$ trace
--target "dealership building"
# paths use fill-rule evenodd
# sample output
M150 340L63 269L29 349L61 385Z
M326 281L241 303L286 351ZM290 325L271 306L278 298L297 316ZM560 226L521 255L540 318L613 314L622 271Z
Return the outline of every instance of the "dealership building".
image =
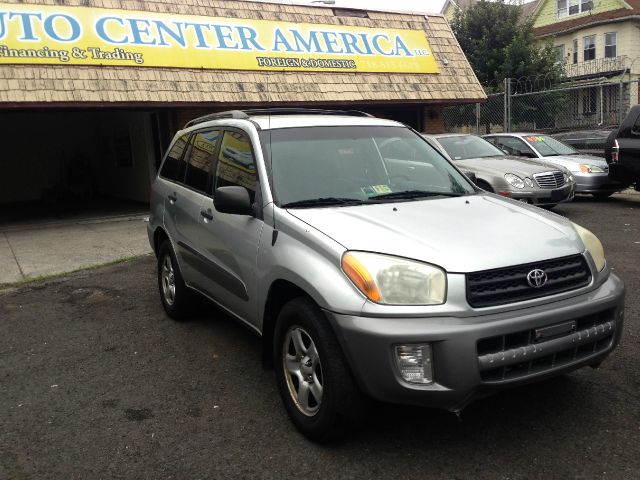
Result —
M403 122L425 133L443 131L443 106L484 100L485 94L443 16L342 9L323 6L216 0L157 0L149 3L131 0L0 0L0 127L4 141L0 163L0 207L29 203L79 202L99 197L147 202L150 182L172 137L190 118L217 111L248 108L297 107L356 109Z

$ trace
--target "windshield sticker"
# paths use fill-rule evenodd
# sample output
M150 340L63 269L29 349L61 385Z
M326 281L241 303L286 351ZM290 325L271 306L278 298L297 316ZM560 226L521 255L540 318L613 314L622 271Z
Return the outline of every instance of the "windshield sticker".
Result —
M362 192L369 197L388 193L392 192L391 188L387 185L377 185L373 186L369 186L360 188Z
M541 136L530 136L525 139L530 142L545 142L545 137Z

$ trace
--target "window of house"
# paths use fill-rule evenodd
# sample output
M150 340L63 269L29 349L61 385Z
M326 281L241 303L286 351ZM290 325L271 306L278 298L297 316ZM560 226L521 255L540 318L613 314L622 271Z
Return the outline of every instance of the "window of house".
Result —
M564 43L563 45L559 45L554 47L556 56L556 62L559 63L565 62L564 61L565 52L565 48Z
M591 114L596 112L597 102L597 92L595 88L590 88L584 92L582 98L583 114Z
M617 56L617 35L614 31L613 33L605 33L605 58L612 58Z
M579 40L575 39L573 41L573 64L579 63L578 62L578 41Z
M595 42L596 36L594 35L584 37L584 48L583 57L584 61L594 60L596 57L596 47Z
M557 14L558 18L562 18L571 15L575 15L593 10L593 0L557 0Z
M220 135L220 132L216 130L199 131L193 136L191 149L185 179L185 184L195 190L202 192L206 192L210 173L214 158L215 152Z
M557 0L557 12L558 18L566 17L568 13L567 10L567 0Z

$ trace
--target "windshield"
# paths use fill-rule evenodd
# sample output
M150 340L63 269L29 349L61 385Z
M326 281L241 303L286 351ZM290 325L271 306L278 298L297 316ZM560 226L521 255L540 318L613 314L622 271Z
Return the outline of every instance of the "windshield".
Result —
M462 136L440 137L435 138L452 160L461 160L473 158L491 157L500 156L505 156L504 152L482 138L471 135L460 135Z
M357 126L307 127L267 130L260 133L265 152L265 158L270 169L274 198L279 206L301 207L403 201L434 196L454 196L475 193L473 186L420 136L405 127L376 126L372 127Z
M535 136L529 136L523 137L525 141L536 149L543 156L571 155L579 153L579 152L570 146L563 143L551 137L542 135L537 135Z

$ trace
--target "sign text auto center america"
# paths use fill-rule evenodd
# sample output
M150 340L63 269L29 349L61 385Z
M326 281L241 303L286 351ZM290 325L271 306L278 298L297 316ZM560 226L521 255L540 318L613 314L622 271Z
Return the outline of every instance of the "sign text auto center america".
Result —
M80 7L0 4L0 63L111 65L226 69L237 70L295 70L417 73L438 73L438 68L423 30L365 28L361 27L183 15Z

